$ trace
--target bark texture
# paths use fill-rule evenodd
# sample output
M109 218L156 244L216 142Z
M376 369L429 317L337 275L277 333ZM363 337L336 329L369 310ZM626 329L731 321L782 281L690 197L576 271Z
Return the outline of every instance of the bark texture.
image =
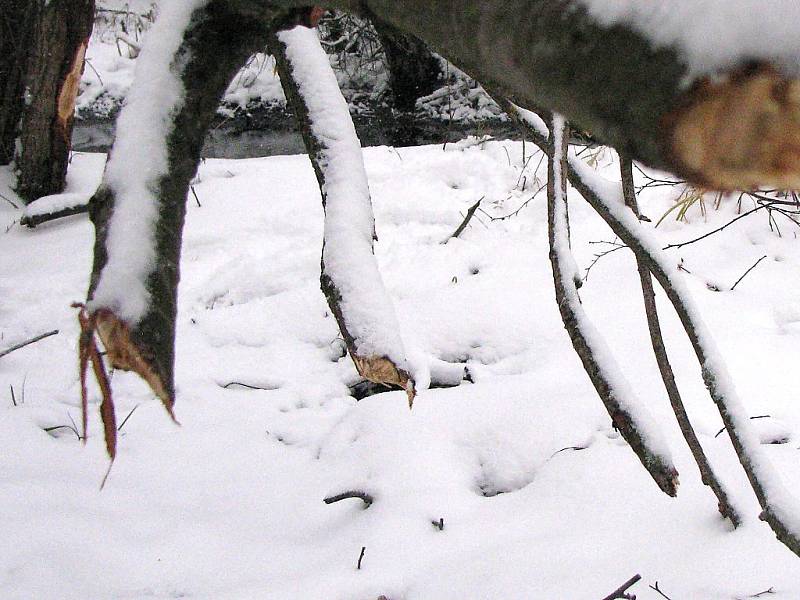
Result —
M25 105L19 130L20 144L14 158L17 174L17 193L28 202L40 197L61 192L64 188L70 149L74 109L86 51L94 20L94 0L30 0L27 11L35 14L35 25L32 32L31 48L25 68L24 89Z
M495 88L521 106L539 106L562 114L576 126L623 153L650 166L676 173L694 183L722 189L749 188L758 184L784 188L800 187L800 82L777 71L771 64L754 64L746 57L723 78L696 80L689 72L686 57L673 47L655 48L651 41L625 25L602 26L575 0L330 0L330 7L366 13L420 39L482 83ZM257 14L266 4L257 0L229 0L246 12ZM282 0L271 3L280 6L299 6L298 0Z
M19 125L24 107L24 96L26 67L32 47L33 30L41 8L40 3L29 0L6 0L0 14L0 165L8 164L13 160L15 143L19 133Z
M147 281L151 302L143 318L137 323L126 323L105 307L95 307L92 315L96 320L98 332L105 346L112 366L136 372L146 380L170 410L174 401L174 351L180 252L186 200L190 182L196 171L204 138L221 97L230 81L249 56L261 47L268 27L269 12L261 18L242 21L238 13L230 11L228 1L214 0L196 14L172 63L185 63L181 77L186 99L164 133L167 141L168 172L159 182L157 191L158 213L154 238L156 263ZM93 269L88 297L90 302L108 257L108 224L114 209L116 191L104 182L90 202L90 215L96 229Z

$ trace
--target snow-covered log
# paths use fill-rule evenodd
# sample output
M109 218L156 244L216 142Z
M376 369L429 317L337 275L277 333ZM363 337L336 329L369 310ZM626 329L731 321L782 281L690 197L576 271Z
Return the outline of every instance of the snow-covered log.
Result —
M551 143L546 146L549 157L547 190L548 204L548 226L551 260L556 298L564 325L590 379L614 423L661 490L671 496L677 495L678 474L672 462L668 446L655 421L635 396L606 344L587 316L581 304L576 283L579 279L577 269L569 245L565 174L562 168L566 162L567 132L563 119L557 115L553 120Z
M623 153L649 165L680 174L695 183L724 188L748 188L758 184L786 187L800 187L800 82L797 77L800 51L796 25L800 20L800 3L786 1L765 3L761 0L662 0L656 3L633 0L464 0L332 0L327 5L344 10L364 11L418 38L483 84L493 87L523 106L537 106L562 113L572 122ZM253 10L255 0L233 0ZM277 4L292 5L296 0L283 0Z
M205 134L226 86L247 58L262 45L267 24L259 19L242 20L226 0L188 0L165 4L138 61L134 84L117 124L117 135L101 185L91 201L90 214L96 229L94 260L87 305L91 323L101 338L113 367L138 372L170 410L174 401L173 365L177 290L182 229L189 182L195 174Z
M325 221L321 270L321 286L358 371L365 378L376 383L397 385L407 390L410 403L415 392L406 364L406 358L393 305L383 284L373 252L374 224L369 188L360 145L346 102L342 95L327 56L321 46L316 31L302 26L270 36L270 50L276 59L277 68L287 99L301 127L302 135L320 187L325 214Z

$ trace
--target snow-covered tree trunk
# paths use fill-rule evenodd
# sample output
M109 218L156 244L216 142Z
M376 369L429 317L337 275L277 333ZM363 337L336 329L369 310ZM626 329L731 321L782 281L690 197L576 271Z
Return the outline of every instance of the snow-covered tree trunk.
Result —
M569 244L566 192L566 175L563 169L566 163L567 141L567 129L562 117L555 117L547 150L549 159L547 188L550 253L556 299L566 329L586 372L609 413L615 426L634 451L661 490L671 496L677 495L678 474L673 464L668 447L654 420L634 395L603 339L588 318L581 304L576 283L579 278Z
M18 133L19 143L15 150L14 162L17 174L17 192L26 201L61 192L65 184L70 149L75 102L84 65L84 57L94 22L94 0L32 0L28 5L28 10L35 15L31 40L25 40L31 47L24 69L24 107Z
M327 56L321 46L315 30L301 26L270 36L270 51L276 59L277 69L288 101L301 128L301 132L320 187L325 215L324 239L321 266L321 286L358 372L369 381L405 388L412 402L414 391L392 303L384 287L373 252L374 224L369 188L360 145L346 102L342 95Z
M117 135L101 186L91 201L90 213L96 229L94 260L87 305L92 323L103 342L112 367L138 372L170 410L174 400L173 361L181 237L189 184L196 171L204 138L219 101L231 79L252 53L261 47L269 24L266 17L243 20L238 12L230 11L226 0L188 0L164 4L160 15L139 58L135 80L117 124Z

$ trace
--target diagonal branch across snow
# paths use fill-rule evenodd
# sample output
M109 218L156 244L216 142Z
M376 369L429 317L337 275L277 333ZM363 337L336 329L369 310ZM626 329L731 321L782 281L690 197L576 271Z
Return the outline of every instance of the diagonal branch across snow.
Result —
M569 159L568 174L570 182L593 207L619 237L650 270L659 282L673 305L689 338L701 367L703 378L712 398L716 404L738 457L762 508L761 518L769 524L780 541L796 554L800 555L800 503L785 487L779 476L765 455L713 338L703 321L674 263L664 253L657 242L624 204L621 184L605 180L573 154Z
M552 143L548 145L550 156L548 168L548 223L550 251L556 297L564 325L591 381L613 421L661 490L671 496L677 494L678 474L673 464L668 446L654 419L636 397L606 344L584 311L577 290L577 271L569 244L568 222L566 196L566 179L562 167L566 162L567 142L566 124L561 116L553 117Z
M407 370L405 352L392 302L385 288L373 253L374 221L369 188L360 145L346 102L342 95L328 58L321 46L316 31L299 25L291 30L279 32L271 44L286 95L303 127L303 135L320 187L325 214L321 285L332 311L336 318L353 360L362 376L379 383L394 384L407 389L411 401L413 395L413 384Z

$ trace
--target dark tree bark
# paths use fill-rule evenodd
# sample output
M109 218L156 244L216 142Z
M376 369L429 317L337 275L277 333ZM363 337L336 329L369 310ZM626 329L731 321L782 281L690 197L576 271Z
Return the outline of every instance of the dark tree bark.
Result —
M677 385L662 334L655 298L654 288L649 267L636 255L637 268L639 275L647 323L656 360L669 400L683 436L697 464L703 484L711 488L717 499L719 512L724 518L728 518L734 527L741 525L741 518L731 501L725 488L717 476L706 455L690 421ZM626 204L639 219L640 215L634 184L632 161L625 157L620 157L622 192Z
M432 54L429 48L421 41L413 36L400 32L394 27L374 17L372 21L384 51L389 69L389 80L393 98L394 108L406 112L413 112L418 98L428 95L437 89L441 73L440 62Z
M20 145L14 157L17 174L17 191L22 198L29 202L39 197L61 192L64 188L70 149L74 107L84 63L84 57L94 21L94 0L29 0L27 10L36 15L32 38L26 42L32 45L25 68L24 89L25 104L19 131Z
M18 136L20 120L24 106L25 70L30 55L34 26L39 14L40 4L29 0L7 0L0 12L0 165L8 164L13 160L15 141Z

